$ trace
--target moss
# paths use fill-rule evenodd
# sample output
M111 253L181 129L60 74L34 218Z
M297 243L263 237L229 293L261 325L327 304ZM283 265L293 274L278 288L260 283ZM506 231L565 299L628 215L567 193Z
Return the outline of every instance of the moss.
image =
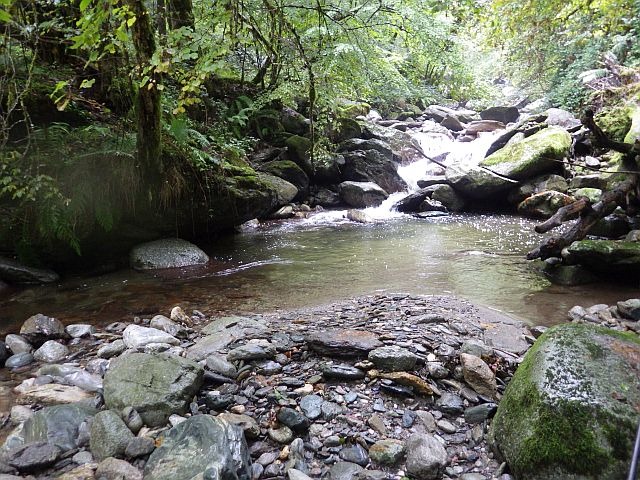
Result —
M621 142L623 141L631 125L631 108L627 105L616 105L603 109L596 117L596 122L609 137L613 140Z
M629 143L635 143L636 139L640 139L640 105L634 105L630 114L631 120L631 124L627 133L624 138L624 142Z

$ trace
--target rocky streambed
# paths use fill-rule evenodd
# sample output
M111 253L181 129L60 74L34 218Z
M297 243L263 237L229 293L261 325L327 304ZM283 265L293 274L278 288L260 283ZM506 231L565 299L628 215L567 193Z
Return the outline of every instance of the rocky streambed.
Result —
M127 479L196 479L329 478L334 480L404 478L512 479L506 463L495 457L487 442L488 429L507 385L523 356L545 327L530 327L496 312L451 297L389 294L361 297L322 307L255 316L207 318L197 311L187 316L178 306L168 315L134 319L130 324L118 322L99 330L89 325L64 325L40 314L26 321L19 335L9 335L5 342L14 355L5 362L14 376L25 378L16 388L16 405L4 415L5 428L13 427L2 448L0 478ZM574 310L575 321L605 323L619 331L637 320L640 301L631 301L620 307Z

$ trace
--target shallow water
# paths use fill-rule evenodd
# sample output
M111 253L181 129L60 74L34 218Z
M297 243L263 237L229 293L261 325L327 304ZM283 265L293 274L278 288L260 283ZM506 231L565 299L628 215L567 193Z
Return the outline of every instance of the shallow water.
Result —
M396 216L375 224L357 224L340 220L340 213L318 215L312 219L274 223L256 230L228 237L205 249L213 259L208 267L144 273L126 270L97 277L69 279L59 285L31 288L0 299L1 330L5 333L17 330L22 322L32 314L42 313L59 318L65 323L89 322L99 324L121 320L131 321L135 315L148 316L158 313L168 314L172 306L179 304L187 311L197 309L209 315L225 312L261 312L324 304L351 296L381 291L423 294L452 294L497 309L534 324L548 325L562 322L573 305L589 306L598 303L609 303L637 296L637 290L629 286L603 284L578 287L552 286L538 271L534 264L524 259L524 254L539 243L542 237L532 232L534 222L518 217L503 215L458 215L440 219L422 220L406 216Z

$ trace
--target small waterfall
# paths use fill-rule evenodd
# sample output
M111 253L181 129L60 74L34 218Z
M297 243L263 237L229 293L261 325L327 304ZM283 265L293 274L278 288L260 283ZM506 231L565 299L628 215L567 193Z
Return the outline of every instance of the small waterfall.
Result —
M393 205L410 193L419 189L417 182L426 176L442 173L442 168L427 158L447 154L446 159L441 162L446 165L459 164L470 164L477 165L483 160L488 149L496 138L504 130L500 130L489 133L482 133L472 142L458 142L448 135L437 132L409 132L418 143L426 156L406 165L398 166L398 173L408 186L408 191L391 194L382 204L376 207L369 207L362 210L371 221L380 221L407 216L392 209ZM350 222L346 217L348 210L338 210L318 213L305 220L307 224L326 224Z

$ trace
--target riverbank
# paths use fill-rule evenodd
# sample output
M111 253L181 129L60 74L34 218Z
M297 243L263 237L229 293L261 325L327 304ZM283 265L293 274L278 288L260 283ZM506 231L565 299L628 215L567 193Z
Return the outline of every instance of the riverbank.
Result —
M78 401L100 407L102 398L113 411L120 415L122 407L116 409L108 377L127 365L128 354L156 359L181 358L199 372L176 414L168 411L159 424L138 428L136 441L130 429L97 429L95 411L85 417L90 437L101 434L101 441L75 438L44 465L41 458L33 458L35 465L21 465L22 472L34 471L53 476L67 472L69 479L111 466L106 456L123 457L140 475L154 447L132 456L125 446L151 438L155 442L169 427L199 414L212 414L243 426L252 458L252 479L279 477L292 465L314 478L329 474L335 479L353 478L366 467L364 478L398 478L427 469L439 478L493 478L505 468L490 454L485 438L488 421L505 386L533 338L531 331L517 321L453 297L394 294L361 297L325 306L264 315L207 319L174 310L172 317L185 325L160 317L139 320L140 325L116 323L80 338L57 341L69 349L66 355L36 370L31 366L23 367L22 375L30 377L17 390L17 406L12 409L10 421L44 422L51 433L58 428L49 407L32 414L41 406ZM142 418L169 401L165 399L152 406L137 405ZM116 445L108 454L96 452L97 444ZM436 445L435 450L412 444L426 440ZM152 391L175 397L169 388ZM163 328L167 331L145 330L149 325ZM15 455L4 461L18 465ZM81 328L67 327L67 331L79 332ZM101 379L110 362L109 375ZM10 436L7 446L19 437ZM469 353L469 363L460 362Z

